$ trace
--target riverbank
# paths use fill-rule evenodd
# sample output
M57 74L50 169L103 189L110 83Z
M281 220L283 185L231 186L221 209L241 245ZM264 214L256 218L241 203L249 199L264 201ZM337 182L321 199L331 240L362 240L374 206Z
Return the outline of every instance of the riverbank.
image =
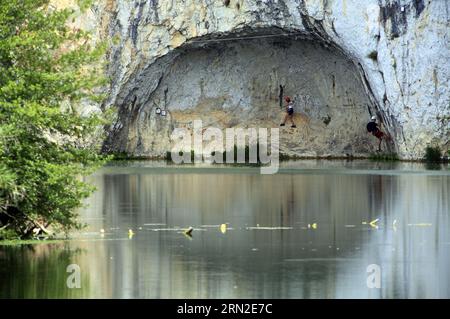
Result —
M18 246L29 245L50 244L54 244L61 243L67 241L69 241L69 239L40 239L42 240L34 239L21 240L19 239L16 239L12 240L0 240L0 246Z
M333 156L329 155L325 156L295 156L284 154L280 154L279 159L280 162L286 161L299 160L328 160L332 161L347 160L351 161L354 160L365 160L385 162L394 162L417 163L425 163L446 164L450 162L449 157L445 157L441 160L437 161L428 161L425 159L407 159L399 158L397 153L374 153L367 156L355 156L351 155L339 156ZM113 154L113 160L116 161L171 161L171 158L168 156L135 156L123 154ZM191 151L191 158L193 163L194 153ZM248 158L248 154L246 154L246 158Z

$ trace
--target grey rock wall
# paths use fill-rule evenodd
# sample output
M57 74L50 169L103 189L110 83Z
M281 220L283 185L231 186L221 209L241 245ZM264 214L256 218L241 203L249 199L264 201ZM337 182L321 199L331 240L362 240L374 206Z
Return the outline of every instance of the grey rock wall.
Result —
M103 0L96 3L93 12L98 39L107 39L111 43L109 74L113 80L109 91L110 97L103 107L117 107L118 117L111 127L104 148L109 151L125 151L131 154L153 156L164 154L169 147L168 136L174 127L188 123L195 116L200 116L205 122L218 123L222 126L251 126L255 124L268 127L277 125L281 116L278 99L280 85L285 86L285 93L297 97L298 130L282 130L281 149L290 154L313 156L370 154L376 142L364 132L365 123L371 114L377 115L393 138L389 148L404 158L420 158L426 145L437 145L444 149L449 149L450 83L450 2L445 0L138 0ZM169 117L156 117L154 110L155 106L168 107ZM330 118L328 125L323 121Z

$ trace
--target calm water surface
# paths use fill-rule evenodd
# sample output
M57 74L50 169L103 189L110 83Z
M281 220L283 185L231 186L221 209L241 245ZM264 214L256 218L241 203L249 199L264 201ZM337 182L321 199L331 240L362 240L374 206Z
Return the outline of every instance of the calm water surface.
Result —
M105 168L87 179L97 186L97 192L86 201L86 207L80 210L80 219L89 225L71 240L55 244L44 244L15 247L0 246L0 298L450 298L450 171L448 167L430 170L420 164L383 164L360 161L348 162L299 161L284 163L278 175L260 175L258 168L209 166L192 167L167 165L157 162L116 163ZM69 289L66 285L67 275L66 266L77 263L81 270L81 289ZM381 289L368 289L367 284L367 266L374 263L381 267ZM184 235L182 230L190 226L195 227L191 238Z

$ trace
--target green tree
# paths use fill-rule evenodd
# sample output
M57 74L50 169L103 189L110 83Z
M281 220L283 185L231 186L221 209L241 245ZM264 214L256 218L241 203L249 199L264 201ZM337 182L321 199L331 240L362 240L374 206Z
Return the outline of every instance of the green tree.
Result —
M88 33L68 27L66 22L72 13L68 10L56 10L49 5L49 0L9 0L0 2L0 237L30 238L46 233L65 232L82 226L77 222L75 210L92 191L92 187L82 181L81 177L89 173L104 162L96 147L89 141L104 121L99 114L81 115L76 106L81 102L98 101L102 98L97 89L106 83L101 74L101 58L104 54L103 46L91 47Z

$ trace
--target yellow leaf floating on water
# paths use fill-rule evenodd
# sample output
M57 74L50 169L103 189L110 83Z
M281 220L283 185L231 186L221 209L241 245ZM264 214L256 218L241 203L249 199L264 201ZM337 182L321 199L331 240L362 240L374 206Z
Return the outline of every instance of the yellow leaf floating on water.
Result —
M227 230L227 226L226 224L222 224L221 223L220 228L221 233L225 234Z
M378 227L377 222L379 221L378 217L377 219L371 221L369 224L371 227L378 229Z
M314 224L308 224L307 227L309 229L313 228L311 229L317 229L317 223L312 223Z
M128 231L128 235L129 239L132 239L133 235L134 237L134 233L130 228Z

